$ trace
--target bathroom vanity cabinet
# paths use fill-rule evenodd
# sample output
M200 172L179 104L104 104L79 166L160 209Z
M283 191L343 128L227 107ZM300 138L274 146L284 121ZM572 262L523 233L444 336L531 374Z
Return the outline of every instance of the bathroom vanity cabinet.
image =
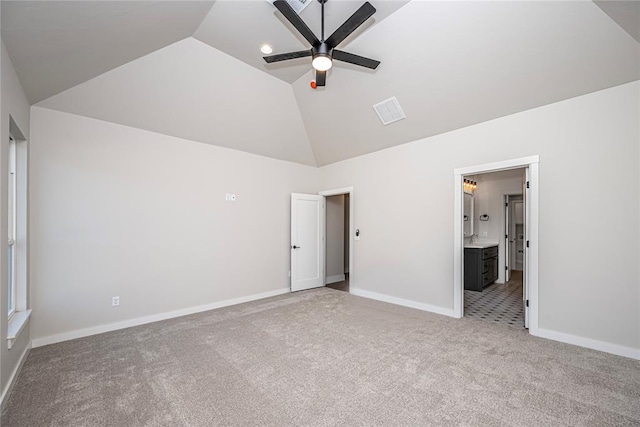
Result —
M498 277L498 244L493 245L473 245L465 246L464 253L464 290L482 291L483 288L496 281Z

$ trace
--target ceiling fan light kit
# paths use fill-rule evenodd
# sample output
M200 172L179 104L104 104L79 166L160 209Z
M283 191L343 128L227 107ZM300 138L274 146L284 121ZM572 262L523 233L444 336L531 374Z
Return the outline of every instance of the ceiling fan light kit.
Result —
M272 3L311 45L311 49L308 50L265 56L264 61L270 63L311 56L312 60L312 66L316 72L316 80L311 82L311 87L315 88L326 84L326 71L332 67L333 59L372 69L376 69L380 62L375 60L334 49L376 12L377 10L367 1L330 36L325 41L324 34L324 5L327 0L318 0L321 4L322 9L321 34L321 40L316 37L306 24L293 9L286 0L277 0Z

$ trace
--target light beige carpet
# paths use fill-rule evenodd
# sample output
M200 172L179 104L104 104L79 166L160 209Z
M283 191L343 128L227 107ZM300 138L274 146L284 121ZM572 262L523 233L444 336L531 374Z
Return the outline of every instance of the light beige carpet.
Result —
M296 293L44 347L32 351L17 382L2 418L2 426L89 426L342 425L461 425L574 426L640 425L640 362L529 336L526 331L469 319L459 320L364 299L340 291L321 289Z

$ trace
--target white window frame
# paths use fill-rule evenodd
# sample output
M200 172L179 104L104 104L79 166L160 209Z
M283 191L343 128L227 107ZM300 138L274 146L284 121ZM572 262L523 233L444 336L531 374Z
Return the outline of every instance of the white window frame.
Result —
M16 175L17 167L17 153L16 140L10 136L8 155L8 245L7 249L9 262L7 271L8 277L8 318L11 319L16 311L17 292L16 269L16 243L17 221L17 179Z
M7 185L7 228L7 261L11 262L7 267L8 288L6 296L9 297L6 304L7 312L7 348L11 349L28 323L31 313L28 301L29 288L28 279L28 228L27 224L28 212L28 148L26 140L11 118L10 121L11 130L7 152L6 171Z

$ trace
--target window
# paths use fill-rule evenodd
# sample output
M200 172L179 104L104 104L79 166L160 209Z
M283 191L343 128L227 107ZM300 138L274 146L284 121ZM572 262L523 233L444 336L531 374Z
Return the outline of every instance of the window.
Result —
M6 306L8 319L7 326L7 345L10 350L28 323L31 312L28 306L27 245L27 164L27 146L26 141L11 118L10 123L13 137L9 138L6 166L7 190L7 274L7 301Z
M17 168L16 153L16 141L12 138L10 138L8 158L8 228L7 268L8 280L8 315L10 319L16 311L16 243L17 218L16 211L17 206L16 187L16 172Z

